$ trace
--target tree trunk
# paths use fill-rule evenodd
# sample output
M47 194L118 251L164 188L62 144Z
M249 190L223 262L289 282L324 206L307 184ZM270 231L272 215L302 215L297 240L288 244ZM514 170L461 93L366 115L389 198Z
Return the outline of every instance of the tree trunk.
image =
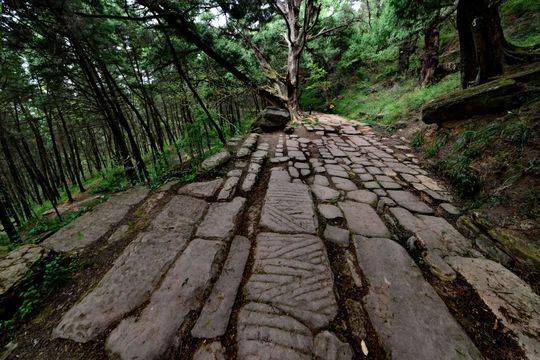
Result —
M503 74L504 68L504 36L500 22L498 7L489 0L479 0L473 1L459 0L457 7L457 28L460 40L461 76L461 84L463 88L467 88L471 83L476 84L485 83L489 78Z
M9 214L8 209L10 207L9 200L6 193L4 186L0 182L0 221L8 237L12 243L19 243L20 239L19 235L13 224Z
M427 27L424 34L424 52L422 60L421 79L421 83L423 87L432 83L434 79L435 72L437 68L439 61L439 36L438 21L436 21Z
M73 202L72 194L67 183L59 150L58 149L57 143L53 127L51 116L50 112L45 111L45 115L49 131L51 137L51 141L55 158L56 160L60 179L63 185L69 202Z

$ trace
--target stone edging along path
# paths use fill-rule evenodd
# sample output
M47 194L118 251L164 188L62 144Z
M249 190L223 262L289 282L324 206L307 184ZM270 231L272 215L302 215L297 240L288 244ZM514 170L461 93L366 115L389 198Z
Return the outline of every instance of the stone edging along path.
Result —
M408 148L382 139L363 124L354 124L336 116L317 114L319 123L305 125L289 136L282 133L248 136L223 172L225 177L182 186L151 221L149 226L127 245L101 280L64 314L52 332L52 337L89 346L103 338L104 354L121 359L193 358L198 359L341 359L364 358L427 359L477 359L504 356L533 359L540 357L540 299L528 285L501 265L485 257L470 240L457 231L450 221L457 211L450 203L451 197L438 182L428 177ZM468 308L458 306L460 298L451 294L468 294ZM91 241L86 238L74 247L86 246ZM503 339L505 343L498 349L493 342ZM63 241L50 241L61 249ZM484 318L474 318L476 313L486 314Z

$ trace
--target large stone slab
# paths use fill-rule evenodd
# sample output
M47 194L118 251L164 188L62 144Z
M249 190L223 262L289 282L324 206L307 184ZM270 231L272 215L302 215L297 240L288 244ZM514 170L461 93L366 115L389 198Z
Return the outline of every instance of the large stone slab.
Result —
M313 329L326 326L335 317L337 310L336 300L333 291L333 280L325 248L321 239L315 236L306 234L299 234L295 235L268 233L260 233L257 237L253 273L250 277L245 287L248 300L268 303L295 317Z
M404 248L392 240L380 238L355 238L354 243L359 264L370 285L368 293L363 300L367 312L380 341L389 358L396 359L482 359L481 354L454 318L450 314L444 303L423 277L421 272Z
M246 359L271 360L276 359L299 360L308 360L312 359L313 339L310 329L295 319L280 312L274 307L265 304L252 302L244 306L241 310L238 317L237 333L238 351L238 359L242 360Z
M83 215L58 231L49 238L42 242L43 246L50 248L58 252L68 252L85 248L99 240L125 218L129 211L144 200L150 191L147 188L136 186L122 193L114 195L106 202L97 206L90 212Z
M529 285L499 263L487 259L477 258L451 257L447 260L453 268L461 274L465 280L475 289L479 296L504 327L513 333L519 345L525 353L527 359L540 359L540 297L533 291Z
M261 215L260 226L267 230L282 233L306 233L315 234L317 229L318 223L315 213L313 202L310 195L308 186L300 183L286 183L279 181L273 181L271 177L266 195ZM277 176L273 172L272 176Z
M196 236L207 239L218 240L227 240L232 236L237 224L238 219L241 215L246 201L246 199L241 197L237 197L229 202L211 204L204 219L197 229Z
M351 201L339 202L339 206L343 212L349 228L353 233L369 237L389 237L390 234L386 226L379 217L374 209L368 204Z
M83 343L94 339L104 331L112 324L145 302L164 274L180 252L184 250L189 240L196 222L200 220L206 205L205 201L184 196L177 196L171 200L154 221L152 231L141 234L126 247L122 253L115 261L112 267L95 287L78 303L69 310L62 318L61 322L53 331L53 336L72 340Z
M450 255L466 255L470 254L473 247L471 241L466 238L462 235L449 223L443 218L425 215L414 215L406 209L396 207L388 209L390 213L400 227L404 230L403 237L414 235L417 239L421 247L442 257Z
M213 197L223 182L223 178L218 178L211 181L191 183L186 185L179 189L178 193L206 199Z
M389 190L388 195L399 205L411 211L424 214L430 214L434 212L432 209L413 194L407 191L393 190Z
M228 257L225 263L221 274L213 288L211 293L196 323L191 332L192 336L199 338L212 338L224 335L228 325L229 319L236 296L238 287L242 279L245 265L249 254L251 243L248 239L242 236L236 236L232 242Z
M143 360L161 358L171 345L176 334L189 312L198 309L202 302L202 296L215 276L218 270L218 261L222 253L222 246L220 242L195 239L189 245L167 273L160 286L152 295L148 303L140 315L124 319L111 333L106 341L106 350L114 356L124 359Z
M182 195L177 195L171 199L154 219L151 224L151 228L155 230L185 233L190 234L193 228L194 224L198 222L202 217L208 205L204 200Z
M225 149L224 149L219 152L209 157L202 162L201 167L203 171L211 171L227 162L231 157L231 154Z

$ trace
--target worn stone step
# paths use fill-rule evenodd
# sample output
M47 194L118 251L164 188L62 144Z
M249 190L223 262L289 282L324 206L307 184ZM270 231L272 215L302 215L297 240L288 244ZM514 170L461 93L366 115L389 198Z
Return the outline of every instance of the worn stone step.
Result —
M210 204L208 211L206 215L197 230L196 235L198 237L206 239L226 241L231 238L236 227L238 220L241 215L245 205L246 199L242 197L235 197L231 202L215 203Z
M431 286L427 283L419 269L403 247L391 240L382 238L355 238L354 244L358 262L369 284L369 291L363 300L367 312L380 342L389 358L396 359L449 359L482 359L481 354L458 323L451 315L443 302Z
M94 243L100 239L124 219L131 209L142 202L150 192L147 188L136 186L124 192L113 196L103 204L98 205L90 212L83 215L61 229L46 240L42 242L43 246L54 250L58 252L70 252L76 250L82 249Z
M283 233L306 233L315 234L318 225L313 202L310 195L308 186L300 183L290 183L286 181L289 178L272 174L273 178L271 177L261 213L260 226L264 229L268 231ZM282 173L280 171L273 173Z
M164 208L152 223L152 227L148 232L141 234L127 246L98 284L78 303L67 312L53 332L53 336L73 340L77 342L86 342L92 340L104 331L112 324L146 301L162 276L180 253L186 246L192 234L195 223L200 220L207 206L206 201L180 195L173 198Z
M248 300L269 303L303 322L313 329L324 327L334 318L337 312L337 305L333 290L333 280L325 247L321 239L315 236L307 234L289 234L261 233L257 235L253 271L245 287Z
M199 338L211 338L220 336L225 334L236 295L244 272L244 268L249 254L251 243L248 239L242 236L236 236L232 241L228 257L225 263L220 276L215 284L209 297L198 319L191 332L192 336Z
M313 337L310 329L297 320L278 311L275 307L260 303L251 302L243 306L238 316L237 335L238 351L237 355L240 360L256 359L265 360L279 359L296 360L308 360L312 359L313 344Z
M125 360L141 360L161 358L171 345L176 334L189 312L198 309L203 301L202 297L218 270L218 263L223 251L223 243L216 241L196 239L191 242L183 253L168 271L160 286L152 295L147 305L139 315L126 318L111 332L106 341L106 350L113 355Z
M374 209L370 205L353 201L346 201L337 203L343 212L349 228L352 233L370 237L389 237L390 234L386 226L379 217Z
M512 332L519 346L524 352L527 359L540 359L540 297L533 291L529 285L499 263L487 259L477 258L451 257L446 259L454 269L460 273L463 277L473 288L485 304L505 328Z

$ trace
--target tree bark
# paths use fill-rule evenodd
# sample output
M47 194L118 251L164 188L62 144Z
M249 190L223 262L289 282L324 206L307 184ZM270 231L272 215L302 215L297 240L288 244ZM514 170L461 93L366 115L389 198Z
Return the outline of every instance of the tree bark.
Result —
M457 28L460 40L461 76L461 84L463 88L467 88L471 84L478 84L486 82L489 78L503 74L504 68L504 36L500 22L498 7L489 0L479 0L473 1L459 0L457 7Z
M0 182L0 221L8 237L12 243L19 243L20 239L19 235L11 220L8 210L11 207L3 184Z
M430 84L433 82L435 73L439 63L439 31L438 26L439 21L437 19L435 22L429 25L426 29L424 33L424 52L422 60L421 79L421 83L423 87Z

